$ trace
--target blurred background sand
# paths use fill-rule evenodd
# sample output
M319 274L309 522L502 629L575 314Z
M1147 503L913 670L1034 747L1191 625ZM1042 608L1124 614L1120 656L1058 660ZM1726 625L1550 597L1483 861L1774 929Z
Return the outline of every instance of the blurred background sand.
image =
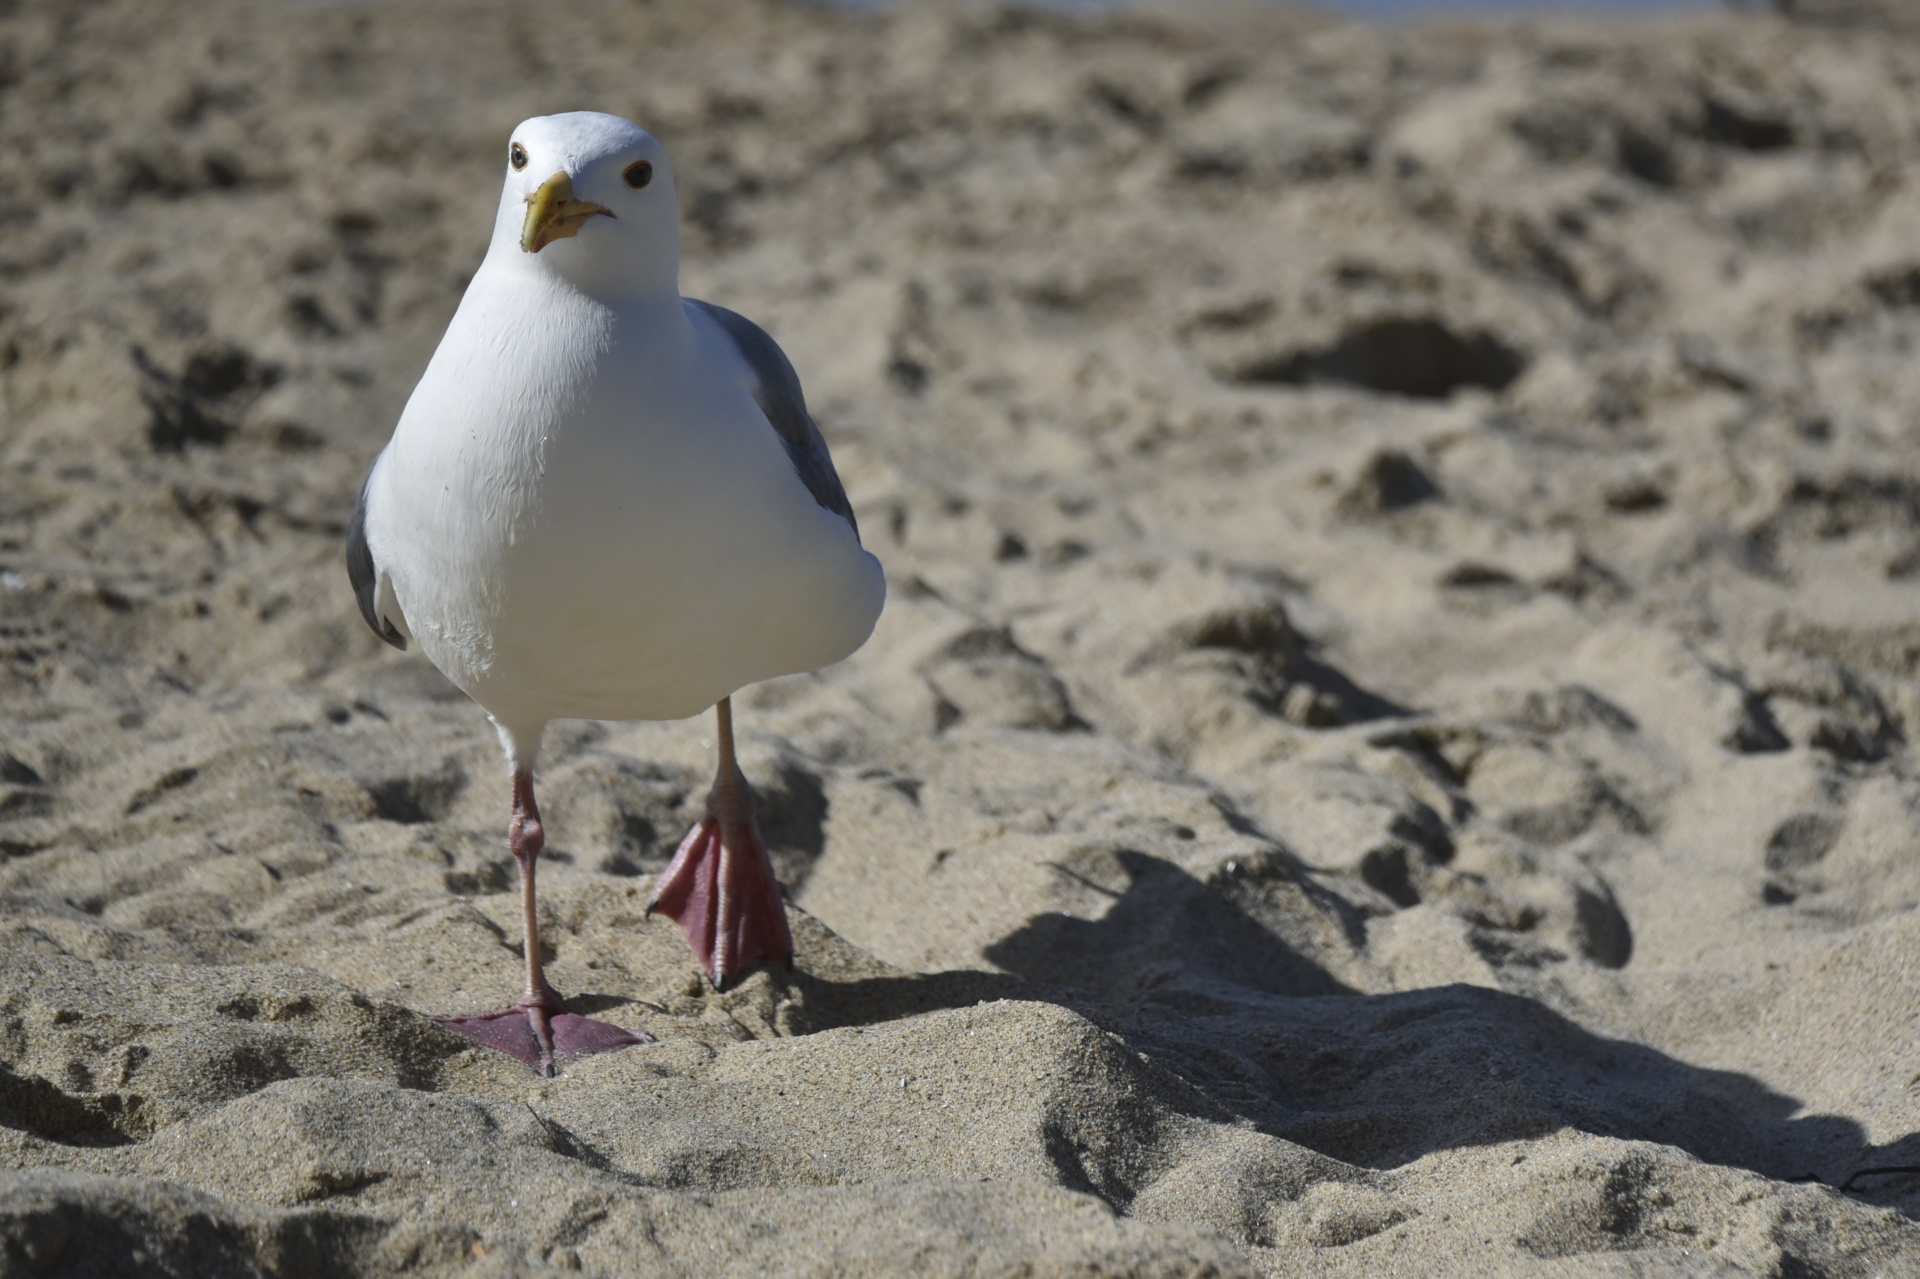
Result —
M862 13L784 3L170 4L108 0L0 10L0 1275L430 1274L1890 1276L1920 1272L1920 431L1920 31L1904 6L1370 25L1271 7L1194 6L1090 15L938 4ZM697 813L711 761L710 723L555 726L544 759L548 970L576 1006L659 1037L543 1081L425 1020L501 1004L521 967L503 777L484 717L417 657L385 649L354 612L340 547L353 496L485 248L508 130L526 115L580 107L639 119L672 150L684 203L685 290L755 316L792 354L891 588L879 633L852 661L737 698L744 757L795 913L799 966L713 995L673 926L643 918L649 881Z

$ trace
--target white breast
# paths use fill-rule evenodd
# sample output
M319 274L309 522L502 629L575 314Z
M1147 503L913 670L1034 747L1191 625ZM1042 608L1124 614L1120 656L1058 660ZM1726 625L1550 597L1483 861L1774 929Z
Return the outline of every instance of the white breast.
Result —
M842 520L815 503L756 405L718 353L700 347L675 298L669 304L611 309L550 278L516 272L494 282L481 272L401 418L369 492L368 539L423 654L503 722L535 724L550 718L657 719L694 715L748 683L831 664L864 643L879 614L885 590L880 567Z

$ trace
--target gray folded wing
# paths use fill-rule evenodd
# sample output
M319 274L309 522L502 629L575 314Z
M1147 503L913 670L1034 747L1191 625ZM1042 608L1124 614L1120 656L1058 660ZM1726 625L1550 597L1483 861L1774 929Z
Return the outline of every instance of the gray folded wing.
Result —
M694 299L684 301L714 321L732 341L751 374L750 392L780 439L802 482L820 506L846 519L858 539L857 522L821 434L807 410L798 375L775 341L751 320L722 307Z
M384 641L402 650L407 648L406 638L389 622L380 617L376 603L377 569L365 532L367 496L372 477L371 470L357 498L347 533L346 560L348 574L359 609L370 628Z

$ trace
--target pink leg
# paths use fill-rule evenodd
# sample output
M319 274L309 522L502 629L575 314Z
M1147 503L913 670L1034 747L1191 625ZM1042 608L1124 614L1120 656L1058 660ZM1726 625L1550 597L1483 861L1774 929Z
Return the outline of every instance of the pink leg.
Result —
M517 772L513 779L513 812L509 829L509 846L520 868L527 981L525 992L517 1003L503 1012L472 1017L435 1018L436 1023L483 1045L518 1057L545 1077L553 1074L555 1054L587 1055L653 1041L649 1035L567 1012L558 994L545 979L539 941L536 904L536 864L545 840L529 772Z
M756 825L751 791L735 760L729 699L722 699L716 707L719 729L719 766L704 818L689 832L668 868L657 879L649 912L657 911L678 922L717 990L722 990L762 959L792 967L793 944L780 894L767 852Z

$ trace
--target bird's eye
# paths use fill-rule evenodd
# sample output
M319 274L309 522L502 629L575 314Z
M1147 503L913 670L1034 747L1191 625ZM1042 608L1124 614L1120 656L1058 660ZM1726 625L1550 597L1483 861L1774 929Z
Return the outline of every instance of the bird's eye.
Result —
M516 171L524 170L528 163L528 155L525 148L517 142L511 144L509 156L511 167Z
M650 183L654 168L649 161L639 160L628 166L623 172L623 179L630 188L638 190L644 188Z

